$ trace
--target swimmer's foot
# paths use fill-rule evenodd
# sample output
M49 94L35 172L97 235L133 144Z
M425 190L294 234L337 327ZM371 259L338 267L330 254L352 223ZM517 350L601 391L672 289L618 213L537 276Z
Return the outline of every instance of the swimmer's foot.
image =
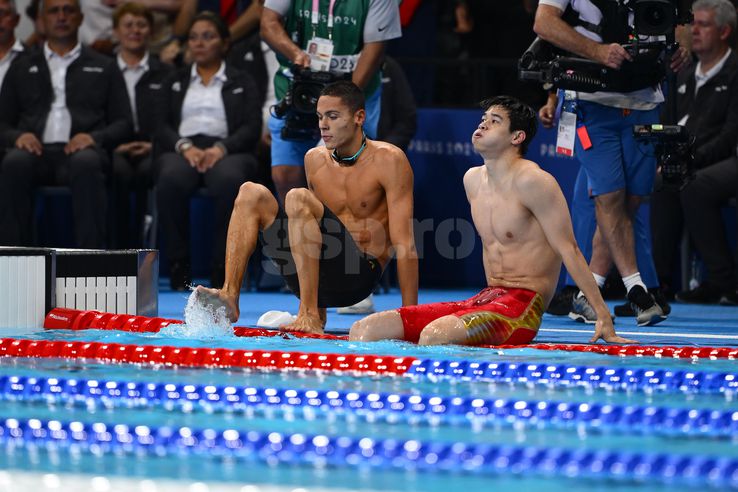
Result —
M295 332L315 334L323 334L324 332L325 320L322 320L319 316L315 316L307 314L302 314L298 313L297 318L293 322L280 327L280 331L291 332Z
M240 313L238 305L238 298L235 296L230 296L221 290L211 288L207 288L201 285L198 285L195 290L197 301L204 306L212 306L214 310L224 306L226 316L232 324L234 323L239 319Z

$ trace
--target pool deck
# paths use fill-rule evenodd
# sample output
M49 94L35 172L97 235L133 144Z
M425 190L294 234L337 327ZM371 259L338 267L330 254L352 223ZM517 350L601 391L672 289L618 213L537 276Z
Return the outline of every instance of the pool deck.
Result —
M637 327L634 318L618 318L615 327L620 335L636 340L640 345L684 345L720 347L729 346L738 346L738 307L729 307L714 305L693 305L672 303L672 311L667 320L655 326ZM263 313L270 310L288 311L294 314L298 307L298 300L291 294L267 292L248 292L242 291L240 301L241 316L236 326L253 326ZM541 328L535 341L541 343L587 343L593 332L593 326L575 322L564 316L553 316L546 314ZM185 292L173 292L166 287L167 282L161 281L159 295L159 316L176 319L184 319L184 309L189 294ZM465 299L477 293L472 289L443 290L420 289L419 302L424 303ZM361 315L338 315L335 309L329 309L326 332L333 334L347 334L352 323L362 317ZM402 302L398 291L394 289L388 294L374 295L375 306L377 310L394 309ZM611 309L624 301L607 301Z

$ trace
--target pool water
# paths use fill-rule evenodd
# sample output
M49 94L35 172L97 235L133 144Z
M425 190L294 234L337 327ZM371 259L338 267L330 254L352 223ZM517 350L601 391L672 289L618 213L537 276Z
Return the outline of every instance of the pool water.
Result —
M540 491L721 490L738 487L738 469L723 468L723 475L701 473L711 464L738 460L738 406L731 391L694 391L663 388L624 388L587 385L538 384L532 381L496 381L427 376L390 376L219 368L179 368L125 364L104 364L89 360L0 358L0 421L5 423L0 441L0 487L14 481L43 490L44 477L55 476L73 483L88 483L94 477L106 476L106 490L145 490L138 484L153 481L208 484L209 490L263 489L440 491L489 488ZM136 334L92 330L36 332L28 339L97 341L144 345L166 345L334 353L361 353L445 360L688 371L735 374L735 361L639 358L520 349L495 350L460 347L421 347L397 341L363 345L345 341L268 338L189 339L176 333ZM399 411L383 406L344 407L286 403L286 395L306 399L305 394L330 395L340 401L431 401L432 397L446 400L448 411ZM587 408L607 408L697 412L708 409L723 420L664 421L588 419ZM163 444L149 447L100 444L90 438L93 423L149 431ZM58 389L71 380L80 385L149 384L155 397L72 395ZM88 436L73 443L49 438L19 439L9 433L14 421L29 428L49 429L75 422ZM262 395L281 395L282 400L232 405L181 396L212 387ZM304 442L338 442L339 438L355 447L341 459L321 458ZM219 436L211 447L174 446L163 428L181 436L208 431ZM511 405L521 411L504 415L449 411L453 399L472 406L491 401L490 408ZM669 462L673 473L651 473L642 465L634 472L626 470L635 457L664 455L650 464ZM525 408L575 408L583 414L576 416L529 417ZM245 443L247 434L259 437L262 448L234 448L224 436L235 430ZM480 466L466 449L496 457L493 466ZM414 461L412 446L440 450ZM46 393L28 391L32 384L52 388ZM384 456L380 454L399 444L405 451ZM685 475L679 467L695 468ZM12 380L21 382L13 391Z

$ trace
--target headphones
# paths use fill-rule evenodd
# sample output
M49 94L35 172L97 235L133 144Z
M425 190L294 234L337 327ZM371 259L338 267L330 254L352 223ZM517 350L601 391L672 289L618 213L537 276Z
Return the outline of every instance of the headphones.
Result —
M366 137L365 133L362 133L362 143L358 151L353 155L349 157L340 157L337 152L335 148L331 154L331 157L337 162L342 165L353 165L359 157L366 147Z

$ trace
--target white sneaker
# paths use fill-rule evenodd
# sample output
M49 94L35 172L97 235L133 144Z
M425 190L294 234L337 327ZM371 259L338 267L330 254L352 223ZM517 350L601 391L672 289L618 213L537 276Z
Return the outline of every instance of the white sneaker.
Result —
M271 310L264 313L258 320L256 324L257 326L267 328L278 328L283 325L288 324L296 320L296 316L284 311Z
M370 314L375 312L375 309L373 300L373 296L371 293L367 298L353 305L344 307L337 308L337 314Z

